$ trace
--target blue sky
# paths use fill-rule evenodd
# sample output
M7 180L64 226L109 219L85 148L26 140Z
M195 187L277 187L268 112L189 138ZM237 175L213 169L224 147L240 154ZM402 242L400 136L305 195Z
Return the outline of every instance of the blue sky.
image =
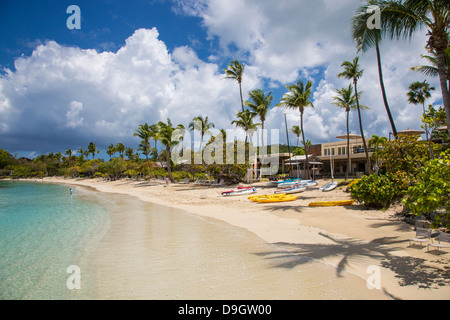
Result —
M335 89L348 85L347 81L336 77L342 62L353 59L357 55L350 33L350 19L362 1L358 0L318 0L313 2L304 0L207 0L63 1L59 0L27 1L3 1L0 5L0 35L2 42L0 53L0 147L24 156L84 148L93 140L101 150L113 143L121 142L136 149L139 142L132 134L140 123L155 123L170 117L174 123L187 125L195 115L208 116L218 128L233 129L231 123L240 106L237 82L223 79L223 70L231 60L237 59L246 65L243 87L245 100L247 91L259 88L274 94L274 105L278 103L287 85L300 80L314 82L314 108L305 113L305 136L314 143L328 142L328 131L332 137L345 132L345 114L332 104ZM420 106L410 106L405 99L410 82L425 80L423 76L411 71L410 67L423 63L420 58L426 43L426 31L422 30L409 42L384 41L381 49L388 97L398 130L420 127ZM390 128L379 89L375 53L370 50L361 56L360 63L365 72L358 88L364 92L362 102L372 108L362 115L367 135L389 136ZM268 116L264 127L284 132L284 110L273 109ZM78 5L81 10L81 30L69 30L65 23L70 16L66 11L69 5ZM287 114L289 128L299 123L298 112L290 110ZM351 132L360 133L356 113L351 115ZM440 103L438 89L427 103ZM436 78L426 80L439 88ZM284 134L280 134L281 142L285 142Z

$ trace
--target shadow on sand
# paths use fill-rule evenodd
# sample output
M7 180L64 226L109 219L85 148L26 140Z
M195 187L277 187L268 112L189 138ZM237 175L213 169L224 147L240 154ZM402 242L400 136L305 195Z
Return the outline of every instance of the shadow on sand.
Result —
M322 261L331 257L341 257L336 269L337 277L341 277L348 267L351 261L363 261L368 258L377 259L382 267L391 270L395 275L400 286L416 286L419 288L431 289L450 285L450 266L443 264L441 268L429 265L425 259L414 257L400 257L392 253L402 248L395 248L393 245L405 242L399 240L395 237L386 237L375 239L368 243L353 239L336 239L326 234L320 233L320 235L333 241L329 244L296 244L280 242L272 244L280 250L255 254L275 261L275 267L291 269L311 261L311 258Z

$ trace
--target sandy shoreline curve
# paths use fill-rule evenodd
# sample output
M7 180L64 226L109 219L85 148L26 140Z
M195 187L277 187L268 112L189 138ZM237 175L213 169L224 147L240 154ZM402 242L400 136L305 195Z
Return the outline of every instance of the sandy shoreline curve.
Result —
M321 180L318 186L301 193L296 201L281 203L254 203L245 196L231 197L222 197L221 192L233 188L227 187L208 187L191 184L164 184L156 182L125 180L110 182L98 179L68 179L52 177L36 180L47 183L59 183L93 188L101 192L122 194L136 197L147 202L183 210L196 215L216 219L252 232L267 242L296 255L313 258L370 281L374 279L374 273L379 272L380 290L393 299L450 299L450 251L439 254L433 251L427 252L426 247L409 246L409 239L415 236L414 228L395 216L395 208L385 211L366 210L356 205L345 207L307 207L310 201L343 200L351 198L341 187L329 192L320 192L319 187L329 181ZM265 183L253 184L259 188L257 194L271 194L274 189L265 187Z

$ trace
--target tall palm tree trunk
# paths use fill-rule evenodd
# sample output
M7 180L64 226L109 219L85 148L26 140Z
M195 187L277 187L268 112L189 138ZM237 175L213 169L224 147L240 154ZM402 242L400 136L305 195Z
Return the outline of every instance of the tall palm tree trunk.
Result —
M302 134L302 138L305 152L306 161L306 165L305 170L307 179L309 179L310 178L309 167L308 153L307 150L306 142L304 134L303 125L303 113L304 112L300 111L300 122Z
M437 50L438 72L441 89L443 97L443 102L445 110L447 126L447 129L450 137L450 96L449 89L450 89L447 84L447 68L445 59L445 55L443 51L439 50L438 52Z
M362 123L360 108L359 99L358 97L357 82L358 81L354 80L355 92L356 101L357 105L357 109L358 113L360 130L362 138L364 149L368 166L368 171L370 175L371 172L370 160L369 158L367 146L366 141L364 135Z
M380 50L378 40L377 39L376 43L377 64L378 64L379 79L382 92L383 99L385 107L391 126L391 128L395 137L397 136L397 132L393 118L388 104L386 92L384 84L382 68Z
M170 158L170 148L168 145L166 148L166 162L169 178L172 183L174 183L175 182L173 177L172 174Z
M346 121L347 121L346 125L347 131L347 163L346 176L346 180L348 180L351 163L350 165L350 154L349 131L349 111L347 111L347 117Z
M242 112L244 112L244 104L243 100L242 87L241 82L239 82L240 96L241 102Z

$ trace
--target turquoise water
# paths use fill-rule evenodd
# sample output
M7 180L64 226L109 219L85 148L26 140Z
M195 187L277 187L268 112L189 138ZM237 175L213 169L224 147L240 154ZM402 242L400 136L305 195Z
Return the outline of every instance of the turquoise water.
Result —
M71 196L68 186L27 182L0 181L0 299L67 299L78 298L76 290L68 290L67 279L73 274L66 272L70 266L82 263L83 257L87 254L85 250L89 242L101 237L108 218L106 210L99 204L79 195L76 188ZM82 298L90 298L88 294ZM84 290L85 295L90 290Z

